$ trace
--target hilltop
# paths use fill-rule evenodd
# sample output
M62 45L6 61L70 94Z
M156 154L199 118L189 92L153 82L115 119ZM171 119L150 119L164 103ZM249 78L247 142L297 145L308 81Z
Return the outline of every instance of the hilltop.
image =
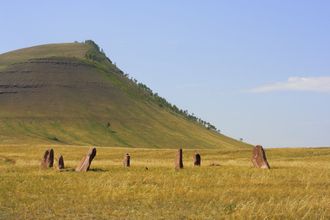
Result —
M204 121L169 103L146 86L129 77L113 63L93 41L86 41L82 43L49 44L17 50L0 55L0 144L21 144L25 143L46 144L67 144L136 147L175 148L179 146L187 148L237 148L250 146L241 142L221 134L217 130L212 124Z

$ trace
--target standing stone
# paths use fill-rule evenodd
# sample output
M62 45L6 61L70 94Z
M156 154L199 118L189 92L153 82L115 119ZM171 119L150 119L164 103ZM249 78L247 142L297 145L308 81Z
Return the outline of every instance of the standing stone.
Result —
M177 152L176 156L175 165L175 169L183 169L183 153L181 147Z
M53 167L54 161L54 151L53 149L49 149L45 151L41 164L41 167L44 168L49 168Z
M127 153L125 156L123 161L124 167L130 167L130 155Z
M260 145L258 145L253 148L252 160L252 164L253 162L254 167L259 168L266 169L270 169L270 167L267 160L265 152L262 146Z
M200 154L196 152L194 156L194 166L201 166L201 158Z
M58 170L60 170L64 169L64 159L62 155L59 155L58 164Z
M90 168L91 163L94 158L96 155L96 148L90 148L90 150L89 150L87 155L83 157L81 161L77 167L76 170L78 172L85 172L89 170Z

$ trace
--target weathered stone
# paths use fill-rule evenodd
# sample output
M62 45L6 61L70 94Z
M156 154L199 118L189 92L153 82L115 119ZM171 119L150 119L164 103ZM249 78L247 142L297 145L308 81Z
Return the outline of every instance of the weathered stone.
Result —
M254 167L259 168L266 169L270 169L270 167L267 160L265 152L262 146L260 145L258 145L253 148L252 160L252 164L253 162Z
M175 169L183 169L183 154L182 149L179 149L177 152L176 156L175 165Z
M91 163L94 158L96 155L96 148L91 148L88 152L88 154L82 158L81 162L79 164L76 169L77 172L85 172L89 170L90 168Z
M64 169L64 159L62 155L59 155L58 164L58 169L60 170Z
M49 168L53 167L54 161L54 153L53 149L49 149L45 151L43 158L41 162L41 167L44 168Z
M201 158L200 154L196 152L194 156L194 166L201 166Z
M130 167L130 155L127 153L124 158L123 163L124 167Z

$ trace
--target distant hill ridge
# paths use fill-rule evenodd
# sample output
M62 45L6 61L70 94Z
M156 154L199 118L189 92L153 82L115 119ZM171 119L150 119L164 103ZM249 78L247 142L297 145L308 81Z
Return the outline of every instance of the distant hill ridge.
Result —
M218 132L215 126L171 104L148 87L132 78L116 67L95 42L89 40L81 43L50 44L21 49L6 53L0 55L0 144L31 143L77 144L82 145L88 144L108 146L142 147L175 148L179 146L190 148L230 148L245 147L249 145L223 135Z

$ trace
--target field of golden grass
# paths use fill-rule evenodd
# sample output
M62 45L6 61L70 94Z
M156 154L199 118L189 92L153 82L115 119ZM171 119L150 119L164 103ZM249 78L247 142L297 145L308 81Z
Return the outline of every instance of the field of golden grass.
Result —
M0 219L330 219L330 148L306 149L265 149L271 169L267 170L254 169L250 161L251 149L228 150L213 150L201 149L202 161L202 167L193 167L192 158L195 150L184 150L184 169L176 172L174 167L175 149L154 149L114 148L98 147L96 156L92 164L90 173L77 173L73 171L80 160L88 151L88 147L68 146L53 146L56 158L59 153L63 155L67 170L60 172L54 169L44 170L39 168L42 155L49 146L0 146ZM122 160L126 152L131 154L131 168L122 167ZM220 166L209 166L216 163Z

